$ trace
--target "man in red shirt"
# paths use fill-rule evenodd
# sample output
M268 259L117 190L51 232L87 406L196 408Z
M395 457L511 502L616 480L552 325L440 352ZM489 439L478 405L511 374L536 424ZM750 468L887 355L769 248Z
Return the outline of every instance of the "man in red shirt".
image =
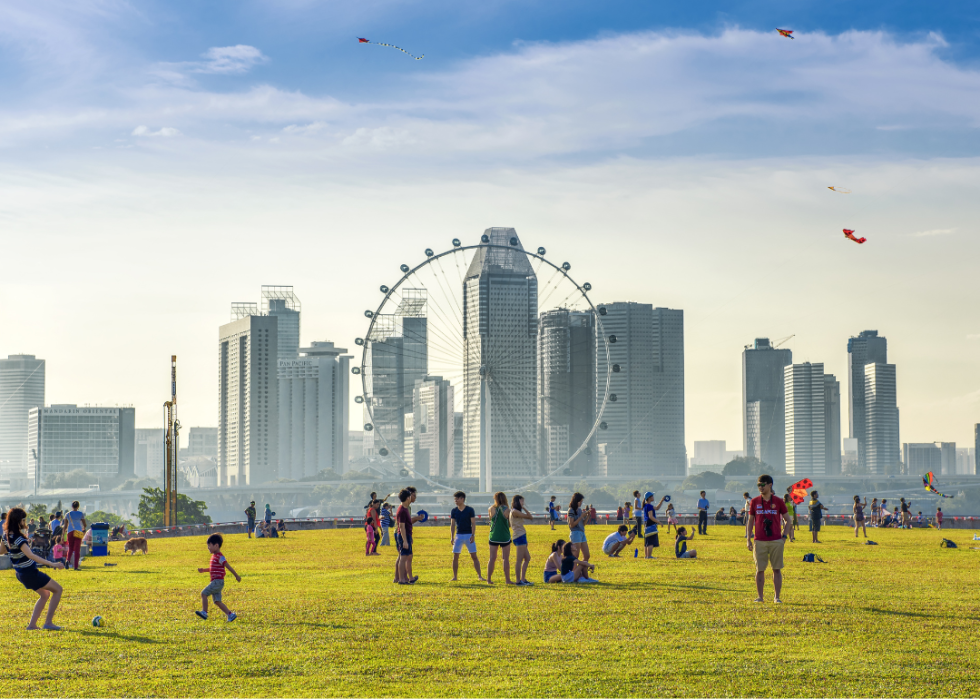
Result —
M757 485L761 495L753 499L750 504L746 534L748 550L753 552L757 570L756 577L758 596L755 602L763 602L765 571L771 564L773 571L773 582L775 590L774 602L780 603L783 561L783 550L785 541L792 531L792 525L784 500L773 495L773 478L764 474L759 476Z

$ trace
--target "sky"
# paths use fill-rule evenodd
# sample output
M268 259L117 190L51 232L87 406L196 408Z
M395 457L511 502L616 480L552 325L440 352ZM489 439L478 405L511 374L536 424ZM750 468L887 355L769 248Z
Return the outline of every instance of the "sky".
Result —
M889 340L889 360L897 365L902 441L973 443L973 424L980 422L980 246L976 228L980 174L980 9L971 2L664 2L660 0L451 2L447 0L164 2L0 2L0 356L23 352L47 359L47 403L134 404L139 427L159 427L169 390L169 356L178 355L180 417L185 426L217 424L217 335L233 301L257 301L261 284L292 284L303 303L303 341L330 340L348 348L366 330L362 311L378 303L377 285L396 281L398 264L421 261L425 248L446 249L454 236L473 243L487 226L513 226L527 247L545 246L591 283L595 302L630 300L685 310L686 440L726 439L730 450L742 447L740 350L758 336L788 340L795 361L821 362L845 384L847 338L873 328ZM423 60L356 39L395 43ZM842 238L843 227L869 239L860 247ZM777 35L775 27L794 30L793 41Z

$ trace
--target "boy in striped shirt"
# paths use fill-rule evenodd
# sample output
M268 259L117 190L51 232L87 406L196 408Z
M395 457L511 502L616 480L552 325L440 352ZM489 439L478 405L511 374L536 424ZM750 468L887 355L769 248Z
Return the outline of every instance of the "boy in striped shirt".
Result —
M236 614L230 611L222 601L222 592L224 585L225 569L229 570L240 583L241 578L228 562L221 552L221 547L223 543L223 537L217 533L211 535L207 540L208 549L212 555L209 568L198 568L199 573L211 573L211 582L201 592L203 610L195 611L198 616L206 620L208 616L208 596L213 597L214 604L227 615L227 621L231 622L238 618Z

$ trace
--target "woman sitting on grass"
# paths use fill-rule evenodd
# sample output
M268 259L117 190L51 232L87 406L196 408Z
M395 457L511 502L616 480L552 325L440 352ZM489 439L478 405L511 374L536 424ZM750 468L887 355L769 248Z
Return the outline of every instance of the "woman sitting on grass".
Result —
M559 540L552 545L551 549L552 553L546 561L543 578L545 583L553 582L557 583L562 581L559 572L561 566L562 554L563 548L565 544L564 540Z
M735 525L739 524L739 517L738 513L733 505L729 509L729 525Z
M576 583L581 582L586 583L599 582L595 579L588 577L588 573L595 570L595 565L583 560L578 560L573 552L573 547L572 543L566 543L563 548L563 557L561 561L561 582L568 583ZM555 581L554 577L551 581Z
M695 533L693 531L689 537L686 534L686 528L682 526L676 529L675 548L675 556L679 559L691 559L696 558L697 554L695 548L688 549L686 542L694 539Z

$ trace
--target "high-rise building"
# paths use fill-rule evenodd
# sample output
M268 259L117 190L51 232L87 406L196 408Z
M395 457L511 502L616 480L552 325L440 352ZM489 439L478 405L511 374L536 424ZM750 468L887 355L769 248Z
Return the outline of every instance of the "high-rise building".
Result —
M826 385L823 364L806 362L801 364L791 364L784 368L785 441L786 473L793 476L826 475L827 460L826 453L826 418L825 401Z
M32 408L43 406L45 397L45 360L37 358L33 355L12 355L0 360L0 474L6 478L26 478L29 465L29 455L25 450L25 443L29 413Z
M371 367L368 376L374 434L366 435L365 443L372 439L375 451L385 448L396 455L409 456L405 452L405 416L413 413L414 388L416 382L426 377L428 366L428 325L426 315L427 293L425 289L403 289L395 313L376 315L371 337Z
M869 363L864 366L865 395L864 402L865 417L863 423L863 428L866 440L865 459L864 465L868 473L876 475L897 473L901 456L899 434L899 412L897 406L895 365L882 363ZM859 437L859 460L860 458L861 441Z
M825 471L826 475L840 475L842 471L842 451L840 405L840 383L833 374L824 374L825 385L824 398L826 447L825 445L826 467Z
M540 464L545 473L556 472L587 439L595 422L595 324L592 312L571 311L566 309L556 309L540 313L538 332L538 434L540 442ZM568 467L567 473L586 476L593 472L595 463L594 449L589 445Z
M887 339L878 336L878 330L864 330L856 337L849 338L847 347L848 355L848 379L849 437L858 439L858 463L862 470L875 473L871 468L867 457L867 446L868 440L865 403L866 397L865 366L869 364L887 364Z
M300 334L301 302L295 294L292 286L265 285L261 287L262 310L264 314L278 317L277 331L278 335L278 358L287 360L299 358Z
M975 425L975 436L974 459L974 469L973 473L976 475L980 475L980 422Z
M757 338L752 346L746 346L742 354L743 436L746 455L763 461L773 472L782 473L785 468L785 412L784 395L785 385L784 368L792 363L792 351L773 347L768 338Z
M942 470L942 451L938 443L903 443L903 461L908 473L913 474L923 474L930 472L941 474Z
M711 465L724 466L728 461L726 457L728 453L726 448L727 444L725 440L711 440L707 441L694 441L694 455L691 460L691 466L707 466Z
M538 474L536 396L538 296L537 278L514 228L489 228L485 232L491 247L482 247L477 250L466 273L463 285L463 334L464 356L463 400L464 424L464 456L463 477L479 477L481 491L486 492L496 483L524 479Z
M349 456L348 426L349 422L349 383L351 355L346 354L347 350L334 347L333 342L313 342L310 347L300 349L298 358L290 359L279 358L277 369L279 400L279 442L278 465L279 477L297 480L315 475L322 470L331 470L340 475L348 470Z
M454 466L455 470L453 475L459 475L463 467L463 444L463 412L454 412Z
M956 475L974 475L974 448L970 447L964 448L957 448L956 463Z
M651 426L654 445L651 464L655 475L685 476L687 457L685 435L684 331L682 310L657 307L653 309L653 346L653 391L654 401Z
M255 485L277 479L278 439L279 424L277 371L278 351L278 316L246 315L220 327L219 336L218 486Z
M27 453L31 456L28 469L29 478L37 478L37 484L43 487L45 480L50 476L82 470L93 478L122 479L134 476L135 440L135 409L131 407L108 407L88 406L80 408L76 405L66 404L32 408L29 413L27 429Z
M455 475L455 434L454 390L450 382L438 376L429 376L416 382L414 393L414 467L417 472L435 478L446 478Z
M941 475L956 475L956 442L940 442L939 445L941 457L940 462Z
M217 447L218 435L218 428L214 427L191 427L187 432L187 451L186 456L189 458L197 457L214 458L216 459L218 451Z
M152 478L162 482L163 478L165 461L165 434L163 428L141 428L135 430L134 476L138 478Z

